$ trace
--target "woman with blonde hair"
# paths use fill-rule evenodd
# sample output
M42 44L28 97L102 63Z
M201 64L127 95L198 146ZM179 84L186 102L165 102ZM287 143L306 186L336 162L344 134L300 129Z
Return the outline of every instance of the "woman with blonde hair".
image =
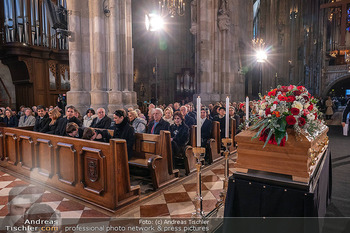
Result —
M164 111L164 114L163 119L168 122L169 122L170 125L174 124L173 115L173 109L171 107L167 107Z
M62 119L61 113L56 108L51 110L50 110L48 114L49 114L49 117L51 120L49 124L49 129L47 133L50 134L55 134L56 130L60 120Z

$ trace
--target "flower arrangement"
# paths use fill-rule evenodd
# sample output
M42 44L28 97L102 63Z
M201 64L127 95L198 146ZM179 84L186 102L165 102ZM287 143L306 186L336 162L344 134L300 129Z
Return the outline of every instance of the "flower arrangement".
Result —
M284 146L288 138L287 128L293 128L297 134L303 133L314 138L317 136L319 130L324 125L322 120L319 119L320 114L316 106L318 100L311 96L307 89L303 86L297 86L292 85L288 86L279 86L275 89L271 90L266 96L260 96L260 100L258 106L259 112L255 117L251 117L249 120L252 125L249 130L254 130L258 129L258 131L253 138L261 137L258 139L265 142L264 147L268 144L266 143Z

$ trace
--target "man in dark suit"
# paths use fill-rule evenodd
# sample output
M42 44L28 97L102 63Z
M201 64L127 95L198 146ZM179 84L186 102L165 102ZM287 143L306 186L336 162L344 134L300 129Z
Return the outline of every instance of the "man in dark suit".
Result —
M34 131L37 132L46 133L49 129L49 124L51 120L50 119L46 111L46 109L44 106L40 105L38 106L37 107L37 111L38 115L36 118L35 124L34 127Z
M66 127L68 123L73 122L77 124L80 128L82 126L82 122L74 116L75 112L75 107L73 106L68 106L67 108L66 115L65 117L61 119L56 129L55 134L55 135L66 136Z
M220 134L221 138L225 138L225 127L226 123L225 119L226 119L225 115L226 113L226 109L224 107L220 107L219 110L219 114L214 117L213 120L214 121L218 121L220 124Z
M187 125L189 129L193 127L192 126L196 124L196 120L188 114L188 110L186 106L181 106L180 109L180 111L183 116L185 120L185 124Z
M160 134L161 129L162 130L166 130L169 131L170 127L170 126L169 122L163 120L163 110L159 108L155 108L154 111L153 116L154 120L150 122L147 133L150 134Z
M92 128L96 128L109 129L111 125L111 118L110 118L107 116L104 108L99 108L98 107L97 112L98 117L94 118L92 122L90 127Z
M201 121L197 124L200 124L201 128L201 147L202 147L206 148L208 144L209 139L212 137L212 121L208 119L208 117L209 113L207 109L203 108L201 110Z

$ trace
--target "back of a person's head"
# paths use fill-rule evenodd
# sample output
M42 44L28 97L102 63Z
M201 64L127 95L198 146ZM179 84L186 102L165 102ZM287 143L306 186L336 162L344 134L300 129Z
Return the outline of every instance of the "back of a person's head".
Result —
M88 127L84 129L82 139L90 140L93 136L95 134L95 130L91 128Z
M66 133L68 133L68 134L73 132L75 131L79 129L77 128L79 128L77 124L73 122L71 122L67 124L66 129Z

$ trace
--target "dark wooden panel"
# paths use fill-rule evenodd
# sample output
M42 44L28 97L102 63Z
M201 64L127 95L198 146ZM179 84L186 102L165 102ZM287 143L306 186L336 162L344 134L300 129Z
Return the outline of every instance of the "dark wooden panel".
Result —
M142 149L142 152L147 153L154 153L152 154L156 153L156 143L158 142L145 141L141 141L140 145Z
M81 182L83 185L85 190L97 194L102 195L105 190L106 184L106 168L105 157L100 149L91 148L87 147L83 147L80 153L80 161L82 169L82 177Z
M67 184L74 186L76 184L77 180L77 153L75 149L73 144L63 143L58 142L60 143L57 143L56 152L56 165L57 169L56 174L57 174L60 181Z
M40 174L51 178L54 174L54 163L53 150L53 146L50 140L38 138L36 142L36 155L37 167L39 168L39 172Z
M20 158L20 163L22 167L26 169L31 170L35 167L35 163L34 144L33 139L29 136L19 136L18 149L19 154Z
M5 148L5 152L4 150L6 160L9 164L16 165L18 161L17 144L17 138L16 134L12 133L5 133L4 140Z

